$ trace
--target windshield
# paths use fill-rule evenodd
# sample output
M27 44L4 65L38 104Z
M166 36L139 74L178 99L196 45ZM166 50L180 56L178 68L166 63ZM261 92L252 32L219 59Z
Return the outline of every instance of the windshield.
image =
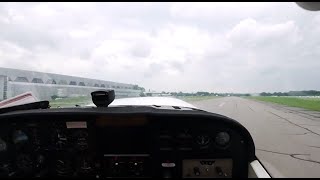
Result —
M258 158L274 177L320 177L320 128L320 70L320 12L304 10L295 3L290 2L280 3L233 3L0 3L0 108L20 99L30 98L23 102L38 100L49 100L51 108L63 107L92 106L90 92L103 89L114 89L116 96L116 105L130 103L125 98L150 97L165 97L176 98L187 102L198 108L233 118L245 126L254 138ZM162 100L166 105L171 101Z

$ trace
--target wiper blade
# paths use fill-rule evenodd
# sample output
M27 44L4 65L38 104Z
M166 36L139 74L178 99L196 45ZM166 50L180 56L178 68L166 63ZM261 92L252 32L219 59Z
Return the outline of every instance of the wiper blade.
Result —
M21 105L14 106L2 108L0 108L0 114L1 114L14 111L23 110L41 109L47 109L51 106L49 106L49 101L39 101L37 102L29 103Z

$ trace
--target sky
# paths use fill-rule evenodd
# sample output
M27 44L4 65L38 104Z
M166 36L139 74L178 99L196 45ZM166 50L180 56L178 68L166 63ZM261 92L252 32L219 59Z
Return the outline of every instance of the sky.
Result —
M87 3L4 3L0 2L0 66L4 67L77 76L134 84L141 86L148 90L196 92L200 91L238 93L248 93L299 90L320 90L320 12L306 11L292 2L250 3L238 3L234 2L224 3Z

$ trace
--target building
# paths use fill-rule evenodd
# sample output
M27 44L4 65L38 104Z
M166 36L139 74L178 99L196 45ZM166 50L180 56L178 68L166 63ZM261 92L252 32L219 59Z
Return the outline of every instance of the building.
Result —
M8 68L4 68L0 67L0 100L3 100L30 91L40 100L50 100L54 97L66 97L85 96L89 96L92 91L104 89L115 89L116 98L125 97L137 97L141 94L141 90L137 89L135 85L102 80L94 79L72 76L57 74L14 69Z

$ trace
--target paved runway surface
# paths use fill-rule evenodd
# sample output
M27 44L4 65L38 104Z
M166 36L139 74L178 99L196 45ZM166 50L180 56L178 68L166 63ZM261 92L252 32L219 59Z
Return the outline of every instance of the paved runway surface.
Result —
M248 129L252 136L255 143L257 156L273 177L320 177L320 112L309 111L303 109L290 107L236 97L227 97L194 102L192 104L204 110L224 115L232 118L238 121Z

